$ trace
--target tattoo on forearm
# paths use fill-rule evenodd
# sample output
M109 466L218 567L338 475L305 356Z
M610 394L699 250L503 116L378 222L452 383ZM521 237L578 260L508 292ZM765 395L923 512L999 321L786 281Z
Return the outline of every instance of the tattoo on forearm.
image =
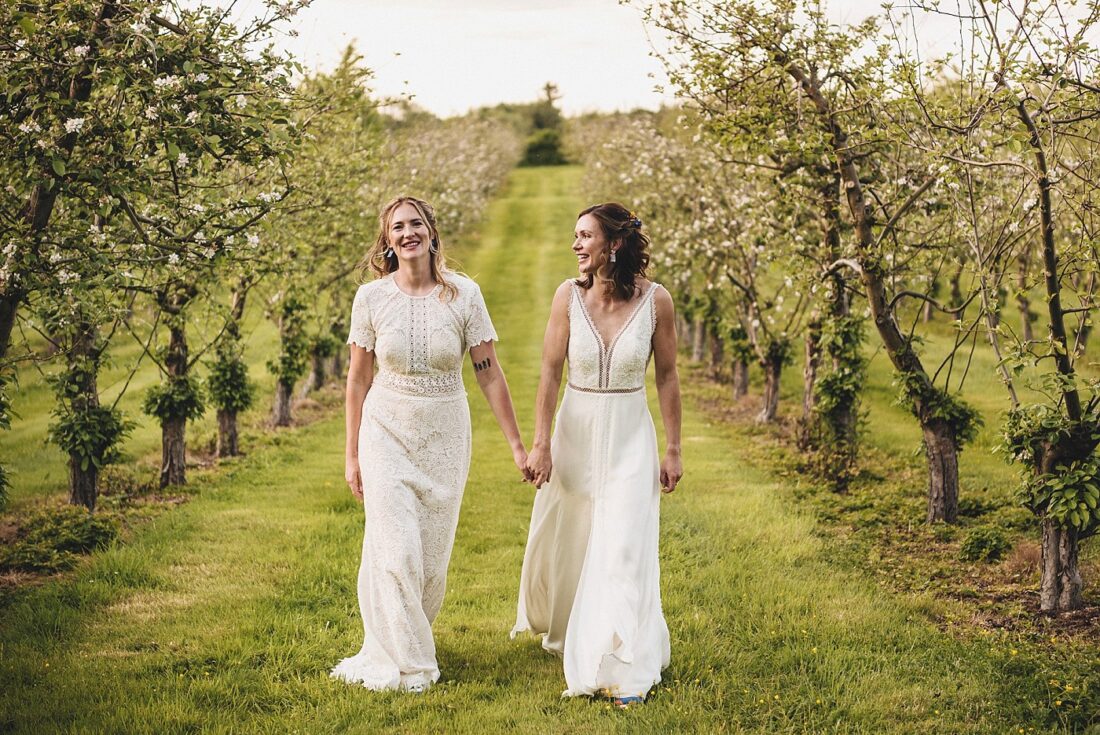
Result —
M487 358L480 362L474 362L473 365L475 372L479 372L488 369L491 365L491 358Z

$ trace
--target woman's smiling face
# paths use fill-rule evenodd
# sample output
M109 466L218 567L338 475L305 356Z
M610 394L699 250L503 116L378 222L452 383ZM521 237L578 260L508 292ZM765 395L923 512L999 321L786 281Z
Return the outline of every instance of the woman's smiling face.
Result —
M429 257L429 246L431 242L431 232L429 226L416 207L409 203L404 203L395 208L391 216L388 232L389 243L400 261L409 261Z
M578 259L578 268L581 274L593 274L608 261L608 243L598 220L589 213L580 217L577 221L575 231L575 237L572 248Z

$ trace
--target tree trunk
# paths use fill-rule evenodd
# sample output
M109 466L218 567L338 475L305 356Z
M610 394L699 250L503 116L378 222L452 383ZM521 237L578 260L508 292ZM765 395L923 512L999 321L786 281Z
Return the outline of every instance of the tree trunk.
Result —
M732 394L733 400L736 402L748 394L749 386L749 366L746 360L737 359L733 361Z
M755 419L759 423L769 423L775 420L778 406L780 386L780 379L783 365L782 360L773 358L762 363L765 377L765 382L762 409Z
M185 445L186 417L173 417L162 420L162 465L160 477L160 487L186 484L186 452ZM188 349L181 305L177 302L168 307L170 314L169 321L170 340L165 359L168 382L185 378L189 369L188 360Z
M186 420L181 418L175 418L162 421L162 464L159 485L162 489L170 485L186 485L185 461L186 457L185 441Z
M219 410L217 415L218 423L217 456L221 458L239 455L238 416L236 411Z
M1079 314L1079 320L1077 329L1074 338L1074 353L1076 357L1084 355L1087 349L1087 344L1091 331L1092 323L1091 325L1092 311L1090 310ZM1081 300L1088 303L1092 303L1096 289L1098 280L1097 274L1094 272L1090 274L1088 286L1086 290L1086 296Z
M927 521L953 523L957 520L958 504L958 454L953 434L948 424L939 420L932 420L922 426L924 445L929 471L929 485L927 503Z
M963 269L962 263L957 269L953 272L949 280L950 286L950 303L952 308L957 308L961 306L963 302L963 298L960 285ZM953 318L957 321L962 321L964 314L964 309L953 313Z
M704 358L706 346L706 329L704 321L702 317L696 316L692 325L692 360L696 362L701 362Z
M821 355L821 321L816 317L811 319L807 326L807 330L804 338L805 350L803 377L802 415L799 430L798 443L801 448L808 448L812 443L811 431L814 418L814 410L816 403L815 386Z
M277 379L276 384L276 394L274 403L272 421L274 426L283 427L291 425L291 399L293 388L292 384L289 385L283 381Z
M344 349L337 349L332 358L331 369L332 375L337 379L342 379L346 377L344 373L343 362Z
M1045 517L1042 521L1042 569L1040 595L1040 607L1043 612L1056 613L1079 609L1083 606L1083 581L1078 568L1078 532L1074 529L1059 528Z
M820 88L818 80L787 58L782 50L777 55L814 105L827 125L845 196L855 227L858 269L873 321L893 366L908 379L915 381L921 388L913 398L915 415L920 419L927 409L925 396L935 391L932 381L909 340L900 329L892 311L887 292L888 276L877 247L878 237L887 235L884 230L876 234L873 207L865 198L850 140ZM930 466L929 515L933 516L933 507L941 508L945 520L954 520L957 510L958 467L954 437L948 425L937 422L928 425L922 420ZM933 180L929 178L913 196L932 185ZM957 290L958 277L952 281L953 296ZM904 212L898 209L892 217L900 217ZM962 264L956 274L961 277Z
M1036 315L1030 310L1030 300L1028 296L1028 275L1030 260L1030 252L1026 251L1018 259L1017 284L1017 292L1016 299L1021 315L1021 335L1024 341L1029 342L1034 339L1032 325Z
M301 397L304 397L310 393L323 387L327 379L326 370L327 357L315 352L311 356L311 370L300 393Z
M692 344L692 327L690 322L681 314L677 312L676 317L677 333L679 346L683 349L689 349Z
M81 469L81 459L74 454L70 453L68 462L69 466L69 504L74 505L83 505L90 511L94 511L97 498L98 468L93 464L89 464L87 469Z
M77 414L96 409L100 405L97 382L99 355L95 353L98 331L96 326L83 320L67 358L69 376L77 389L76 393L58 399L63 403L68 400L68 409ZM97 498L98 467L95 462L89 462L87 468L82 468L83 459L78 453L69 452L69 503L73 505L84 505L90 512L95 509Z
M709 336L710 340L710 349L709 353L710 357L709 369L711 377L717 379L721 378L725 362L724 353L724 343L717 333L716 330L712 329Z

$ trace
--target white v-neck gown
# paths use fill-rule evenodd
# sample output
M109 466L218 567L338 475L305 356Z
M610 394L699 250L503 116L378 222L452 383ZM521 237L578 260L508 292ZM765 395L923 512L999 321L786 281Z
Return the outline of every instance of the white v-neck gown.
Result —
M568 380L551 443L552 478L537 491L521 575L516 626L511 635L526 631L544 635L542 647L563 656L567 696L603 693L618 696L645 695L659 679L670 658L669 635L660 604L658 549L660 490L656 433L646 400L645 377L656 319L653 297L657 286L652 283L614 340L605 346L584 305L579 286L573 285L569 309Z

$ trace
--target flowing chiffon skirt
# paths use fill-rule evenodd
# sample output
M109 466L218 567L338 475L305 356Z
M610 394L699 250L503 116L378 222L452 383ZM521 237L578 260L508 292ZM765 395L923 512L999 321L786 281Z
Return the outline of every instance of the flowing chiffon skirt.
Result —
M563 656L567 688L563 696L603 694L644 696L659 679L670 658L669 635L660 604L658 548L660 492L656 434L643 389L632 393L593 393L567 386L551 443L552 477L536 494L521 577L516 625L511 634L528 631L544 635L542 647Z

